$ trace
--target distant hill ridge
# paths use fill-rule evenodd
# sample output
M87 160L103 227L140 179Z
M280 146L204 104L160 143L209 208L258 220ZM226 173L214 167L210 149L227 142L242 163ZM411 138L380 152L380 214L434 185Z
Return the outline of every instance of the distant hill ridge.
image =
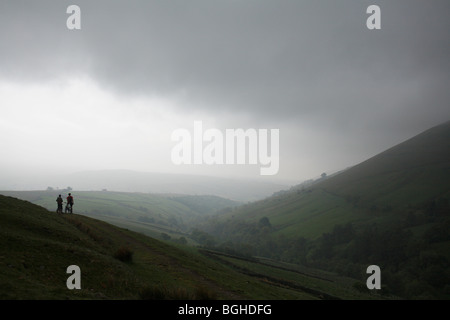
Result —
M100 170L96 171L87 171L70 174L64 176L53 178L54 182L48 182L58 186L63 182L78 190L86 190L86 191L106 189L110 191L129 192L158 193L182 194L191 195L214 195L233 200L242 202L255 201L271 195L275 192L287 187L289 185L285 184L243 179L233 179L196 175L155 173L124 170Z

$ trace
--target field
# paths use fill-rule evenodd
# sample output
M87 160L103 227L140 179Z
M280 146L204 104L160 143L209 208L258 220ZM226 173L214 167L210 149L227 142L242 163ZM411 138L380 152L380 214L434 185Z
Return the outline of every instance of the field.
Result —
M98 191L71 191L75 198L74 213L92 217L157 238L164 239L170 238L175 240L181 237L188 239L188 234L191 228L204 217L217 211L236 206L237 202L214 196L200 196L153 194ZM52 211L56 211L56 197L61 193L64 199L70 190L57 190L55 191L0 191L0 194L11 196L26 200Z
M370 294L360 292L348 286L300 273L266 263L245 262L240 258L230 256L226 257L191 246L169 244L83 215L59 215L22 200L0 196L0 214L2 222L0 229L0 299L225 299L289 299L350 299L373 298ZM65 269L71 265L78 265L81 270L81 290L67 290L66 283L68 276Z

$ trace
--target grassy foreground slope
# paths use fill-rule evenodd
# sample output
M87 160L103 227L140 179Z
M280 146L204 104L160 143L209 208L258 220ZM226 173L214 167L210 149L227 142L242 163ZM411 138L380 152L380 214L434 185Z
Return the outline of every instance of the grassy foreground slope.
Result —
M301 279L280 284L279 279L273 276L280 269L272 268L265 272L273 277L273 281L268 281L265 274L245 273L235 265L225 264L211 253L205 254L193 247L169 245L165 243L125 229L82 215L58 215L26 201L0 195L0 299L228 299L320 299L324 297L339 298L360 298L364 296L333 282L310 278L314 282L300 285ZM78 265L81 270L81 290L68 290L65 284L69 276L66 272L69 265ZM333 296L320 293L329 289ZM126 259L131 251L131 260Z
M236 206L237 202L219 197L208 195L188 195L135 193L103 191L79 191L57 190L36 190L32 191L0 191L0 194L26 200L52 211L56 211L56 197L61 193L64 199L70 191L75 197L74 212L92 217L112 224L148 235L152 237L161 238L162 233L169 235L175 240L181 237L188 237L187 232L197 221L201 221L204 216L226 208Z

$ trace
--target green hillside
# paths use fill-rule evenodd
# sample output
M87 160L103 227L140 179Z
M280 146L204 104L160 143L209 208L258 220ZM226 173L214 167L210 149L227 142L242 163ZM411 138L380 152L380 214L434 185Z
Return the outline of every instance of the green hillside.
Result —
M255 255L322 268L355 277L368 265L377 263L384 268L389 289L406 297L450 297L450 179L450 121L422 133L362 163L329 178L322 178L306 186L300 186L257 202L239 207L228 213L211 217L200 229L215 237L214 243L223 250L235 250Z
M301 278L297 277L299 270L283 268L283 275L279 266L266 264L263 270L255 271L262 266L256 259L244 269L240 265L241 258L230 256L233 261L224 262L220 255L210 251L199 250L193 247L171 245L122 228L82 215L60 215L25 201L0 195L0 299L187 299L343 299L374 298L370 294L358 292L347 279L337 281L329 275L311 277L304 273ZM70 274L66 274L67 266L76 265L81 268L81 290L69 290L65 285Z
M75 213L89 216L98 219L154 237L161 238L163 234L176 240L182 237L187 238L189 230L207 215L213 214L218 211L237 206L240 203L227 199L209 195L188 195L135 193L100 191L71 191L75 198ZM29 201L53 212L56 208L56 197L61 193L64 199L70 190L38 190L34 191L0 191L1 194Z
M376 207L377 210L400 208L419 205L436 198L450 196L450 121L441 125L428 130L334 177L325 181L317 186L329 192L344 198L354 205L364 204L364 206Z
M303 236L309 238L316 238L333 229L334 225L350 222L372 222L380 220L403 218L398 216L416 209L419 210L433 202L450 198L450 121L421 134L333 177L326 179L320 179L310 187L302 189L298 188L248 205L241 206L231 212L216 219L221 222L241 219L248 222L257 222L264 217L268 217L275 232L289 236Z

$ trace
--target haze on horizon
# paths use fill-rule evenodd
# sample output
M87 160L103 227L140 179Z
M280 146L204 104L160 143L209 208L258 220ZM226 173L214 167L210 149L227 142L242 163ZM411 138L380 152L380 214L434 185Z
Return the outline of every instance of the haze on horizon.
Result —
M124 170L237 177L267 181L301 181L352 166L427 129L450 119L450 45L449 2L444 0L420 1L289 1L250 0L236 1L177 0L171 1L76 1L81 10L81 30L69 30L65 24L69 16L65 11L72 1L27 1L8 0L0 2L0 179L93 170ZM260 177L260 165L174 165L171 160L171 151L175 144L171 139L172 131L181 128L193 131L194 121L202 121L205 128L214 128L224 131L229 128L280 129L280 163L278 175ZM373 3L381 7L381 30L368 30L366 8Z

